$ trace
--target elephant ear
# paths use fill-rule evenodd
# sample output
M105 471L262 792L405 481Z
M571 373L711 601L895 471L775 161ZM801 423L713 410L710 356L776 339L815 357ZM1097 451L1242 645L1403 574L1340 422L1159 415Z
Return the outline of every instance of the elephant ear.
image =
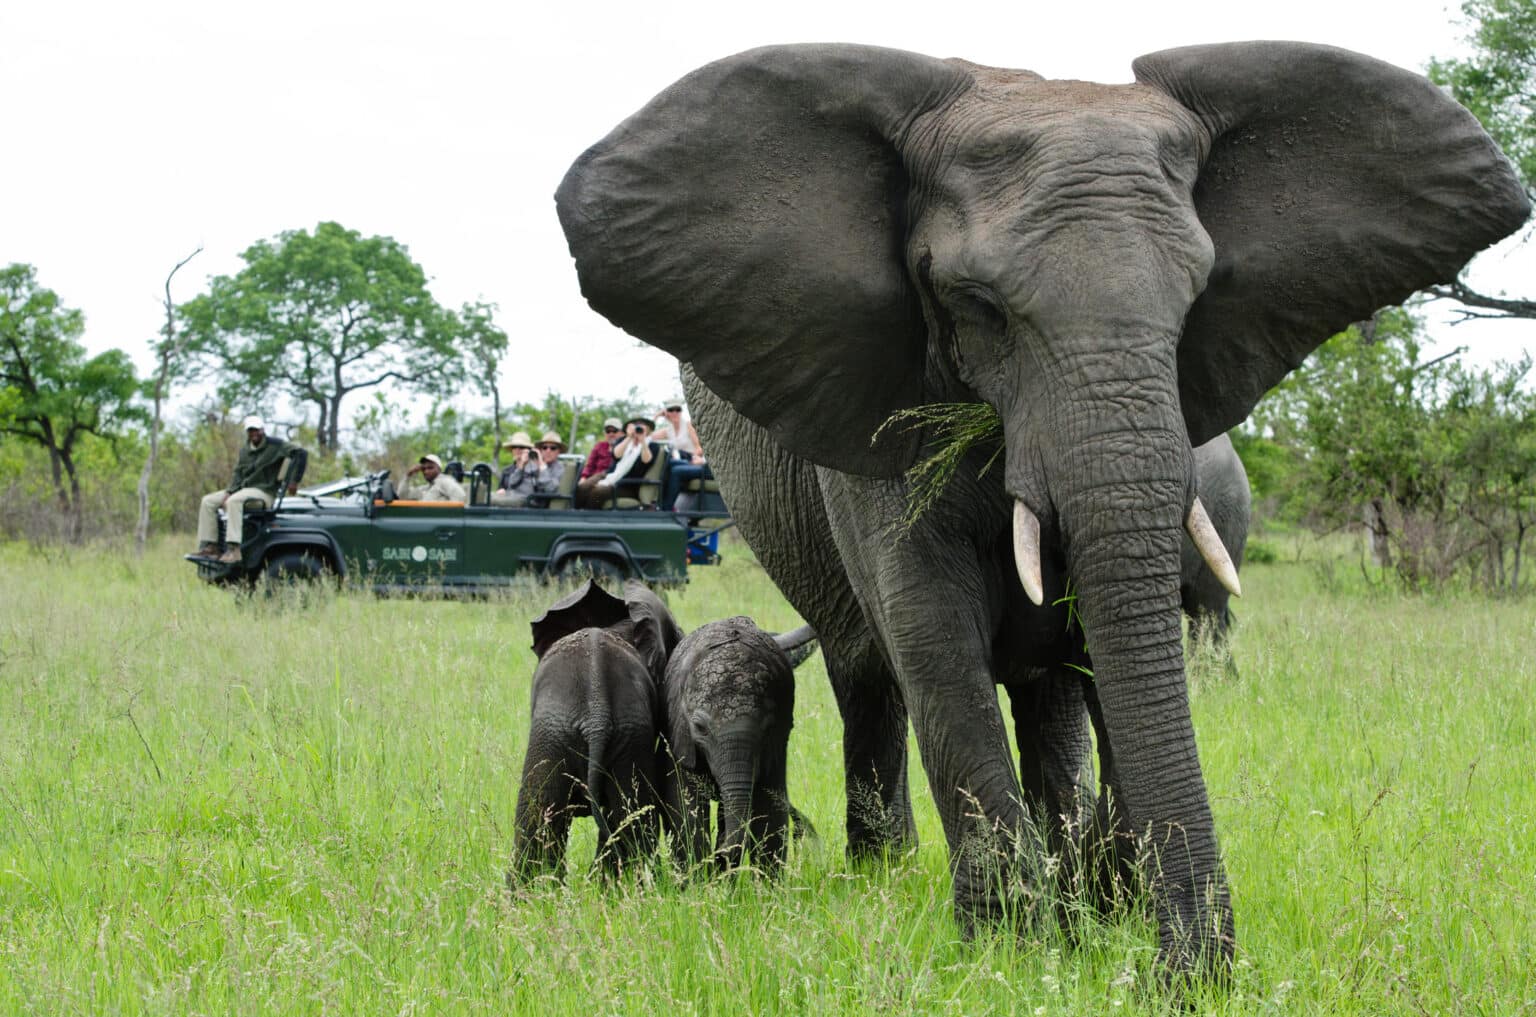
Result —
M916 54L854 45L796 45L755 49L706 66L678 81L577 159L557 191L556 204L586 298L597 311L636 337L672 353L741 414L767 429L785 448L824 465L870 475L895 475L915 458L917 435L887 431L876 447L870 437L892 411L921 403L926 337L920 304L905 270L907 175L896 141L918 113L954 98L971 80L959 66Z
M685 635L662 600L641 581L630 579L624 583L624 601L630 626L625 638L637 649L658 687L663 680L668 660Z
M662 705L665 713L662 729L675 764L689 769L698 769L698 752L692 733L686 700L688 682L700 654L706 631L715 623L708 623L680 642L667 663L663 683Z
M613 596L589 579L583 586L550 606L544 613L531 622L534 652L541 659L550 646L564 636L589 627L607 628L628 621L629 615L625 601Z
M1302 43L1251 42L1172 49L1144 56L1133 62L1136 80L1169 94L1199 117L1213 141L1194 188L1194 206L1214 245L1215 261L1206 288L1187 316L1178 356L1182 405L1194 446L1240 423L1261 397L1329 336L1428 285L1451 280L1474 254L1517 229L1529 214L1529 203L1508 161L1470 113L1421 76L1347 50Z

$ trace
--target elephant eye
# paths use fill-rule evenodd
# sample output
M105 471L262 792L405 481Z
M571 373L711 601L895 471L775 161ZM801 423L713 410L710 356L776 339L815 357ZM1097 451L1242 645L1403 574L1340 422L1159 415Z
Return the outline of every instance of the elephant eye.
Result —
M1006 332L1008 318L1006 309L1000 299L987 288L977 285L962 284L952 288L946 300L951 315L957 328L980 331L990 335L1000 335Z

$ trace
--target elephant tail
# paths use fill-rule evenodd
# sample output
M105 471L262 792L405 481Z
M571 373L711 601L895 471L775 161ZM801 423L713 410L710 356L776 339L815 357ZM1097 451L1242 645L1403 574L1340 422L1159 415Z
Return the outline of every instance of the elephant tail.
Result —
M810 625L803 625L789 632L773 635L773 641L786 655L792 668L798 667L815 652L817 635Z
M607 849L613 832L610 821L610 797L615 791L615 780L609 769L609 739L611 732L611 719L601 698L594 696L589 704L589 721L587 735L587 760L586 789L592 816L597 828L598 856Z

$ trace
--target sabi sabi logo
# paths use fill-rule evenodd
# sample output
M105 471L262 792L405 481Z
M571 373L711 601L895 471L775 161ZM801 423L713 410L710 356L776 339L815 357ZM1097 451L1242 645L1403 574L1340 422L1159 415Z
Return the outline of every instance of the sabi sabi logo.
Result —
M382 561L440 562L456 562L458 558L458 548L430 548L420 545L409 547L386 547L382 549Z

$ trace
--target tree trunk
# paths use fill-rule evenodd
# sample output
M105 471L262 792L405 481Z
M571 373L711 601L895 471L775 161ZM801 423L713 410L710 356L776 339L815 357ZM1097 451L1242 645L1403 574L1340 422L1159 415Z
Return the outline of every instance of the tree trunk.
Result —
M69 528L68 535L70 542L77 544L81 542L83 535L83 502L76 468L69 450L64 448L60 453L61 461L69 482L69 502L66 508Z
M504 437L502 430L501 406L499 398L499 387L492 378L491 390L493 405L493 423L495 438L495 446L493 450L493 468L498 478L501 471L501 454Z
M339 450L339 422L340 406L346 391L339 390L330 400L328 433L322 444L333 454Z
M139 516L136 531L136 547L140 557L144 554L149 527L149 492L152 475L157 461L163 402L167 394L173 361L180 356L185 339L178 339L175 328L174 309L170 287L175 274L203 249L199 247L173 267L164 283L165 294L163 304L166 314L164 337L159 351L158 364L153 391L153 413L149 431L149 450L138 483Z
M1391 566L1392 562L1389 539L1389 532L1382 500L1378 498L1370 501L1366 506L1365 519L1373 558L1378 567L1387 568Z

